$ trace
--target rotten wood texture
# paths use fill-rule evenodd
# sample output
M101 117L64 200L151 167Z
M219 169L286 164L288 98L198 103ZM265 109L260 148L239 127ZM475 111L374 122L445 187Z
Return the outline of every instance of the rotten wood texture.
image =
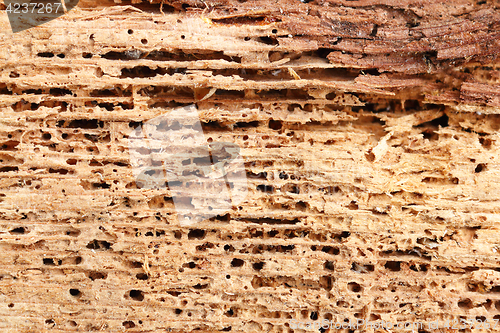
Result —
M82 0L77 8L55 21L13 35L4 12L0 13L0 328L2 332L69 332L73 331L140 332L292 332L290 320L319 322L324 319L339 323L349 321L422 322L473 319L471 333L484 326L490 333L500 316L500 239L498 222L500 218L500 76L499 61L500 7L497 1L236 1L144 1L120 2ZM249 192L245 201L225 213L190 228L178 224L169 189L140 189L132 169L127 139L134 128L153 118L195 103L208 141L237 143L244 158ZM219 194L198 191L191 200L194 207ZM420 332L445 332L424 327ZM489 329L477 321L488 321ZM374 332L365 326L360 331Z

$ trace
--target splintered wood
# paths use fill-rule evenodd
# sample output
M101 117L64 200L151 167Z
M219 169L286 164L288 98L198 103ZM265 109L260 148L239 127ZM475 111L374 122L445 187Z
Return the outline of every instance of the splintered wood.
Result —
M191 332L306 332L305 323L332 322L329 328L315 328L316 332L337 332L335 324L363 322L425 323L414 332L495 332L500 315L500 150L500 6L497 1L278 0L274 1L193 0L179 1L84 1L61 18L25 31L13 34L2 2L0 25L0 332ZM239 145L249 191L244 201L217 216L188 227L180 225L169 188L143 188L136 183L127 142L131 132L151 119L190 105L196 105L206 140ZM385 332L375 325L345 326L344 332ZM197 191L190 202L194 207L215 194ZM439 320L440 328L428 325Z

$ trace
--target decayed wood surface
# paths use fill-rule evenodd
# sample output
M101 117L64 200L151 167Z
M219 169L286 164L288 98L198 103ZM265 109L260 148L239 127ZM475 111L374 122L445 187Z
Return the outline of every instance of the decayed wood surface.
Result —
M242 331L291 332L289 321L355 320L402 322L471 319L487 321L493 326L500 317L499 214L500 185L499 160L500 97L499 44L500 11L498 2L445 1L280 1L82 2L65 16L39 27L13 34L3 11L0 24L0 329L6 332L128 331L133 332ZM131 168L126 137L135 126L175 108L196 103L206 135L214 141L234 142L243 149L250 193L244 203L227 213L192 227L178 225L169 191L138 189Z

